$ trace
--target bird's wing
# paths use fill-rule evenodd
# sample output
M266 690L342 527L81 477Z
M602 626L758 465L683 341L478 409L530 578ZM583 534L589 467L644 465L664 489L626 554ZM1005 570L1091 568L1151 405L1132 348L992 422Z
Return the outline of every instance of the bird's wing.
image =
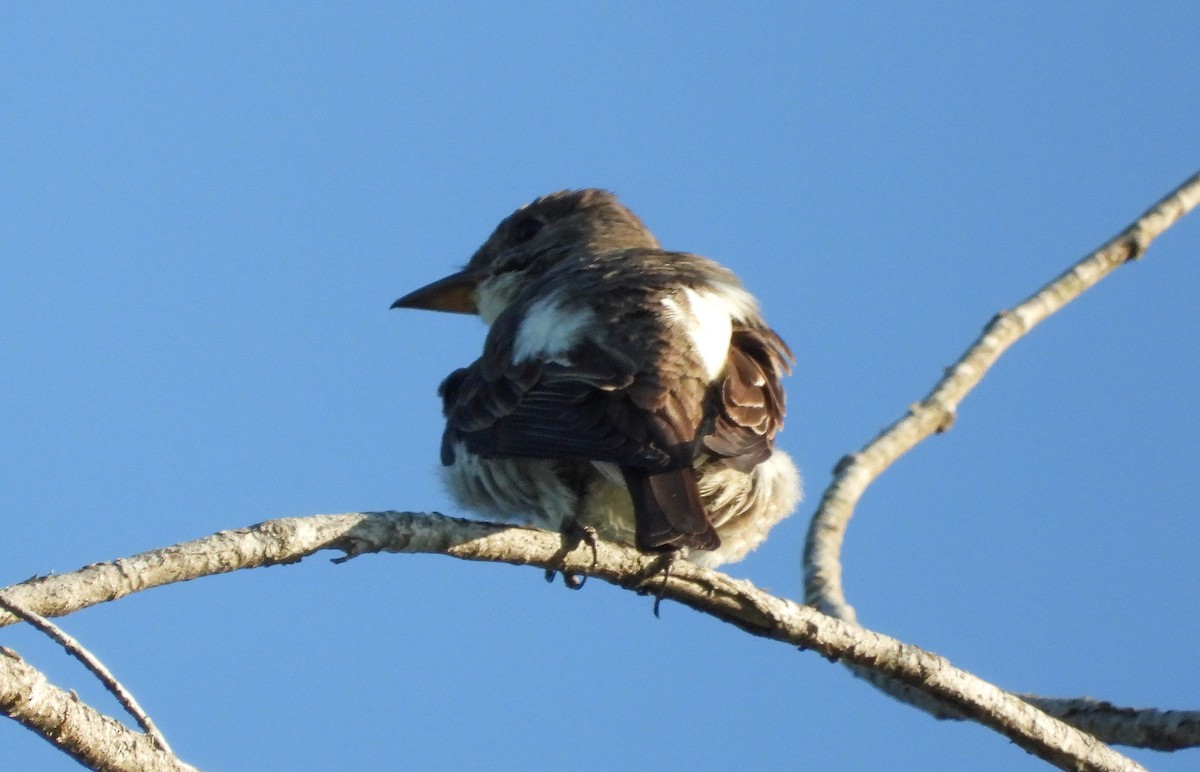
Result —
M790 372L793 356L784 341L772 330L764 326L753 327L738 325L733 330L727 370L721 388L721 399L713 428L702 440L705 449L728 460L729 465L747 472L771 455L774 437L782 425L786 407L781 381L782 376Z
M497 367L485 357L451 374L439 388L447 421L446 436L449 441L463 440L472 452L486 456L514 456L602 461L660 471L670 467L680 444L688 440L668 432L670 426L634 403L636 365L618 352L589 342L571 352L571 365L533 360Z
M468 367L453 372L440 387L447 424L442 447L443 464L454 463L454 446L462 441L471 452L485 456L512 456L610 462L620 467L635 507L638 546L649 551L687 547L713 550L721 543L703 508L692 465L698 431L703 415L704 385L681 377L688 364L666 357L662 368L648 372L619 350L590 339L583 340L558 361L512 361L513 322L502 315L491 331L483 356Z

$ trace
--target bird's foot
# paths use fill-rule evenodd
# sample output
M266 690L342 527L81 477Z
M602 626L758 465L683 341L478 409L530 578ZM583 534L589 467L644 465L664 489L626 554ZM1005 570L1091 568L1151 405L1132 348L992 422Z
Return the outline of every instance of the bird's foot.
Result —
M679 557L679 553L675 551L665 554L665 564L663 568L662 581L655 595L655 600L653 606L653 613L656 618L660 618L660 607L673 569Z
M591 548L593 557L593 565L598 559L598 536L594 528L577 524L572 520L564 526L562 533L569 541L564 547L563 557L584 542ZM562 569L563 585L569 589L577 590L583 587L588 577L584 574L576 574ZM553 582L559 570L548 568L545 572L545 578L547 582Z
M657 560L652 563L645 574L645 578L638 590L639 595L654 595L653 613L656 618L660 618L660 607L673 571L677 561L681 559L682 555L679 551L673 550L659 555ZM661 581L657 582L657 586L654 590L649 587L652 580L661 574Z

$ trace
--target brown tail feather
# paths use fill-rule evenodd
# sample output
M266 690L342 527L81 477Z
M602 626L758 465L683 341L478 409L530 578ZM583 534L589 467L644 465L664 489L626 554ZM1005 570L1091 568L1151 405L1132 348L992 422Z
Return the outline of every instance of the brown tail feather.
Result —
M713 550L720 546L720 540L702 505L694 471L690 468L653 473L638 468L622 468L623 474L633 502L636 524L636 545L644 551L666 551L687 547L703 550Z

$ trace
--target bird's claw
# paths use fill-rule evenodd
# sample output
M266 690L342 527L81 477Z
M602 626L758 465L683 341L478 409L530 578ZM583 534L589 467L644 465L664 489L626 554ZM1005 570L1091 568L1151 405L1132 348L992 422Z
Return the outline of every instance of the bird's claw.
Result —
M599 537L595 529L589 526L580 525L572 521L565 525L562 531L563 536L570 541L563 554L564 564L566 554L572 551L581 543L585 543L591 548L593 565L597 562ZM564 586L572 590L577 590L583 587L587 579L587 575L574 573L561 569L547 568L545 572L545 578L548 583L553 583L557 574L561 571Z

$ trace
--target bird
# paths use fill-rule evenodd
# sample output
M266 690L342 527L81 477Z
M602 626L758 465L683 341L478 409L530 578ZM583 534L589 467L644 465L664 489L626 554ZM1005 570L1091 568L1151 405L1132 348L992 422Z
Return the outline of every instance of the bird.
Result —
M709 568L740 560L763 541L770 529L794 510L801 498L801 477L791 458L774 444L786 411L782 381L795 360L786 342L764 322L757 302L731 271L704 256L664 250L649 229L609 191L594 188L560 191L539 197L504 218L462 269L399 298L391 307L477 314L489 327L480 358L448 375L438 389L446 422L440 451L445 488L460 505L481 515L562 532L575 528L650 553L668 553Z

